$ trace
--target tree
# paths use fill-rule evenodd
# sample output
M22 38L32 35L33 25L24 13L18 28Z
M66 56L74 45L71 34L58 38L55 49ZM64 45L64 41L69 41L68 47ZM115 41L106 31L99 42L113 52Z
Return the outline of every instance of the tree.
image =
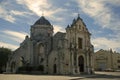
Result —
M4 71L2 69L4 66L5 68L8 60L8 56L12 53L12 50L7 48L1 47L0 48L0 73Z

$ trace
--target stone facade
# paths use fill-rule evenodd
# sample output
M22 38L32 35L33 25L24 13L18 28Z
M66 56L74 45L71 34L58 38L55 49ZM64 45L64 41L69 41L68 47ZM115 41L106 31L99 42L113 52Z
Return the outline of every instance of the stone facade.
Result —
M120 54L112 51L111 49L109 50L104 50L102 49L98 51L94 54L94 64L95 70L102 70L105 71L103 70L112 71L120 70Z
M67 26L66 31L66 33L58 32L57 33L53 35L53 31L54 29L53 27L48 20L47 21L43 15L39 20L36 21L34 25L31 26L31 32L30 37L26 36L25 40L21 43L19 48L15 50L13 54L10 57L7 66L7 72L11 71L12 72L16 72L18 68L25 65L32 66L37 66L42 65L44 69L42 73L55 74L72 74L89 73L93 72L93 58L92 58L94 51L93 45L91 44L90 37L91 35L88 30L85 24L82 19L78 16L77 19L74 19L72 24Z

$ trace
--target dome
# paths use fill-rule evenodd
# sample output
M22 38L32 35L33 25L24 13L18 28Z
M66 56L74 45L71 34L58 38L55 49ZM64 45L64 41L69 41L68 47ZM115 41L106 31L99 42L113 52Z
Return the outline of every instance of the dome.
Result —
M40 19L37 20L34 25L51 25L49 21L47 19L46 20L44 16L41 16Z

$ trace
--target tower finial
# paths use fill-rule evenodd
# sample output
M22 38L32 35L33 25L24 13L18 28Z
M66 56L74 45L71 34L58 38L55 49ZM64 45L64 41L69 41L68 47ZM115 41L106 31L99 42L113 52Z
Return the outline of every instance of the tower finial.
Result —
M80 16L79 12L78 15L77 20L81 19Z
M80 17L80 14L78 12L78 17Z
M42 16L44 16L44 11L42 11Z

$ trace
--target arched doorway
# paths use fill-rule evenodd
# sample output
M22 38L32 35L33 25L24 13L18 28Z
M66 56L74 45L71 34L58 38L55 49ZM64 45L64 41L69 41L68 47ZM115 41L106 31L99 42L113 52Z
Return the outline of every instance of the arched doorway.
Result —
M84 72L84 60L83 56L79 56L78 59L79 71L80 72Z
M53 72L56 73L57 73L57 67L55 63L53 67Z
M14 72L15 66L15 62L12 62L11 65L11 72Z

